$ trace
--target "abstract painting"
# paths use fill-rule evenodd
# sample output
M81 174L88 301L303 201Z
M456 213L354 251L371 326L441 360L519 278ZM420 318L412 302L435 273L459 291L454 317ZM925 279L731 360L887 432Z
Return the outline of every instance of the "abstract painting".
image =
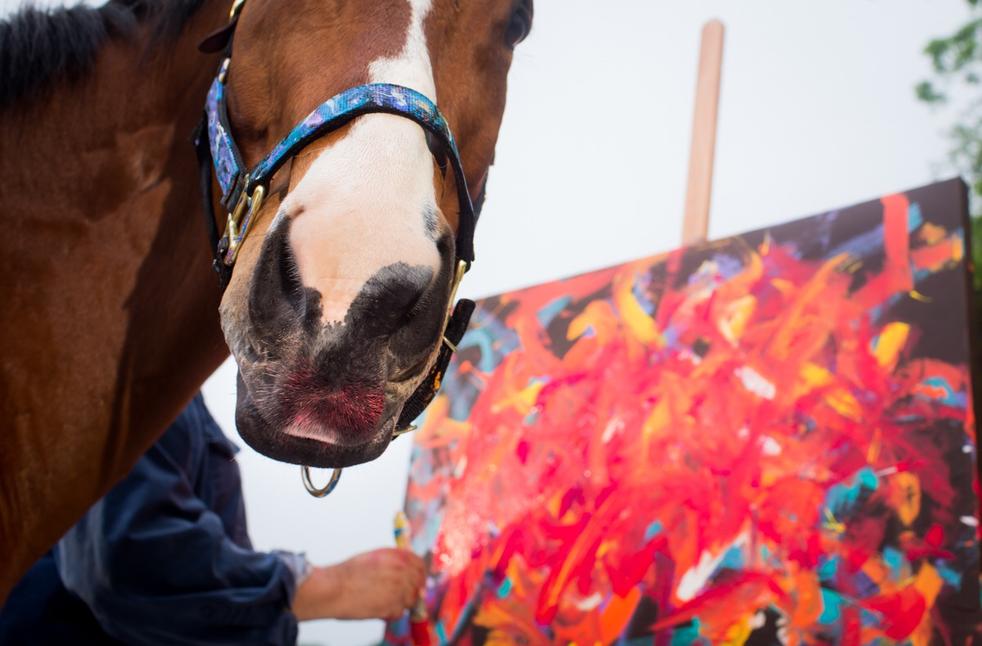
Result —
M970 644L980 622L978 478L970 353L970 283L966 247L966 194L962 182L953 180L828 213L483 300L442 389L416 434L406 506L416 552L425 555L430 570L426 598L435 638L441 644L677 645L682 644ZM407 625L394 621L386 629L386 644L409 644Z

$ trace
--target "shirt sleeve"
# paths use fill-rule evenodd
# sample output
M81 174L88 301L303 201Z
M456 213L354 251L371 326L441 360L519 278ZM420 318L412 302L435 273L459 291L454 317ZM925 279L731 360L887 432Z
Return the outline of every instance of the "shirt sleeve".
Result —
M86 602L109 635L127 643L154 644L295 644L298 626L290 607L296 586L295 574L278 554L258 552L235 543L227 534L221 518L196 496L189 476L200 453L194 445L202 440L192 432L176 433L171 429L136 465L131 474L93 507L59 543L55 552L59 573L65 586Z

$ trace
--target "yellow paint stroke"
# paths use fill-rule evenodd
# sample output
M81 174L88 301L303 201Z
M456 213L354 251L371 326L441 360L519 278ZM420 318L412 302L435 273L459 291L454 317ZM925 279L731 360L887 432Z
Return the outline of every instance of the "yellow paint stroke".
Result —
M587 306L582 313L573 319L567 329L567 340L572 341L584 335L588 329L592 329L598 346L605 346L618 332L619 321L608 303L604 301L594 301Z
M670 411L667 399L663 398L656 403L654 408L645 421L642 427L642 438L643 454L646 460L650 455L650 446L653 439L664 429L668 426L670 419Z
M873 354L880 366L891 369L896 365L899 355L906 343L910 332L910 325L902 322L894 322L885 326L875 343Z
M765 236L758 249L758 254L761 256L765 256L769 254L771 245L771 239L769 234Z
M782 295L786 296L793 292L795 288L794 283L789 280L780 278L775 278L771 280L772 286L779 291Z
M857 400L849 393L845 390L840 388L832 391L826 398L826 403L834 410L841 415L851 420L858 421L861 415L861 408Z
M931 612L925 612L919 625L908 637L908 643L912 646L931 646L933 633L931 616Z
M927 608L932 608L939 593L943 586L943 581L935 568L928 563L923 563L920 568L913 584L915 588L925 600ZM932 642L933 631L932 612L926 612L918 626L909 637L910 645L915 646L929 646Z
M722 641L720 642L722 646L743 646L747 642L753 631L752 621L756 612L742 615L734 620L732 624L726 629Z
M924 562L921 566L914 580L914 586L921 594L925 600L928 608L933 607L936 599L943 586L943 580L934 567L929 563Z
M798 374L800 382L795 397L800 397L816 389L827 387L832 384L834 380L831 372L823 367L811 362L803 364ZM857 420L861 413L861 408L857 401L849 392L842 388L835 388L830 390L826 396L826 402L830 407L841 415L850 419Z
M944 228L928 222L922 225L917 235L921 240L929 245L932 245L942 240L946 237L947 233Z
M831 511L825 508L824 512L826 519L823 525L826 529L840 534L845 532L846 526L837 520Z
M913 299L917 301L925 303L929 303L933 302L933 299L927 296L922 294L915 289L909 291L909 296Z
M840 254L824 262L811 278L797 292L795 300L788 309L783 321L773 336L769 349L771 354L777 358L782 359L787 358L792 340L796 332L801 325L807 309L817 301L823 298L823 294L829 290L831 276L846 258L850 257L846 254Z
M634 337L643 344L664 347L665 343L662 335L658 329L655 322L642 307L633 294L634 276L632 272L616 280L614 288L614 300L625 324Z
M768 488L772 487L786 475L785 471L782 467L774 468L770 467L768 462L763 462L760 467L760 485L763 490L767 490Z
M492 407L493 412L498 413L508 408L515 408L520 414L528 414L537 402L538 396L545 384L542 382L537 382L517 391L500 401L495 403Z
M952 257L951 261L955 263L961 262L964 256L964 245L961 239L956 239L951 241L952 249Z
M844 265L841 270L845 273L853 274L857 272L862 268L863 264L863 260L855 260Z
M832 382L832 375L827 369L812 362L807 362L801 368L799 375L808 387L812 389L826 386Z
M874 430L867 452L867 464L875 465L879 457L882 446L882 429L878 427Z
M742 336L756 308L757 300L753 295L748 294L729 304L718 325L721 334L731 343L736 343Z
M597 549L595 556L596 560L599 561L605 556L613 550L620 546L619 545L618 541L604 540Z
M897 512L900 519L906 526L911 526L920 513L921 499L921 486L917 476L908 472L900 472L890 479L890 490L889 497L891 504Z
M746 294L754 291L754 287L762 278L764 274L764 264L762 258L756 254L751 254L746 259L746 263L742 271L731 277L716 289L717 298L725 302L735 301L739 294Z
M798 399L808 394L817 389L825 387L832 383L833 379L832 375L828 370L821 366L812 362L806 362L800 368L798 374L798 382L791 394L794 399Z
M532 587L528 583L527 579L523 574L528 566L521 554L515 555L507 561L506 571L507 577L511 583L511 594L514 598L523 599L529 594ZM498 546L490 563L500 566L505 549L504 545Z

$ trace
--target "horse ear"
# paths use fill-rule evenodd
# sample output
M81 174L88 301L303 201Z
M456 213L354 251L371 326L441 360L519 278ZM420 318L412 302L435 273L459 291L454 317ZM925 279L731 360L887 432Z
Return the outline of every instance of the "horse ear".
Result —
M198 48L200 52L210 54L224 51L230 44L237 22L237 17L224 26L212 32L199 43Z

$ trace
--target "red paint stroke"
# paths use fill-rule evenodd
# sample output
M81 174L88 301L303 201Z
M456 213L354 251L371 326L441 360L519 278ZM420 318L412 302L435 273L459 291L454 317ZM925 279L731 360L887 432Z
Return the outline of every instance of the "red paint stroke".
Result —
M975 442L971 412L952 403L951 392L970 400L968 367L928 357L911 358L910 349L919 332L916 320L896 348L878 345L892 322L870 314L914 288L912 267L931 273L960 260L958 233L945 233L912 248L905 195L883 198L884 262L854 291L850 256L802 261L794 249L768 241L745 253L736 271L708 261L683 278L680 252L510 294L484 307L520 345L487 373L469 352L448 379L448 392L480 384L466 419L453 419L446 394L436 400L418 434L408 507L415 535L436 535L431 547L433 619L450 631L473 603L478 608L470 621L490 643L605 644L630 630L674 631L698 617L700 636L712 644L726 642L759 611L775 608L785 615L785 629L795 643L822 643L832 629L842 644L859 644L876 634L906 640L922 621L936 622L923 595L893 576L882 550L890 544L908 559L906 576L931 559L953 559L965 537L952 510L968 467L951 462L952 449ZM834 626L821 626L822 588L831 586L846 599ZM564 296L572 302L548 331L538 319L542 310ZM863 627L859 608L876 612L880 626ZM471 644L466 630L457 644Z
M918 627L927 609L926 603L923 597L915 588L908 586L895 593L877 596L866 600L863 605L867 608L879 614L883 619L881 627L886 636L895 640L905 639Z

